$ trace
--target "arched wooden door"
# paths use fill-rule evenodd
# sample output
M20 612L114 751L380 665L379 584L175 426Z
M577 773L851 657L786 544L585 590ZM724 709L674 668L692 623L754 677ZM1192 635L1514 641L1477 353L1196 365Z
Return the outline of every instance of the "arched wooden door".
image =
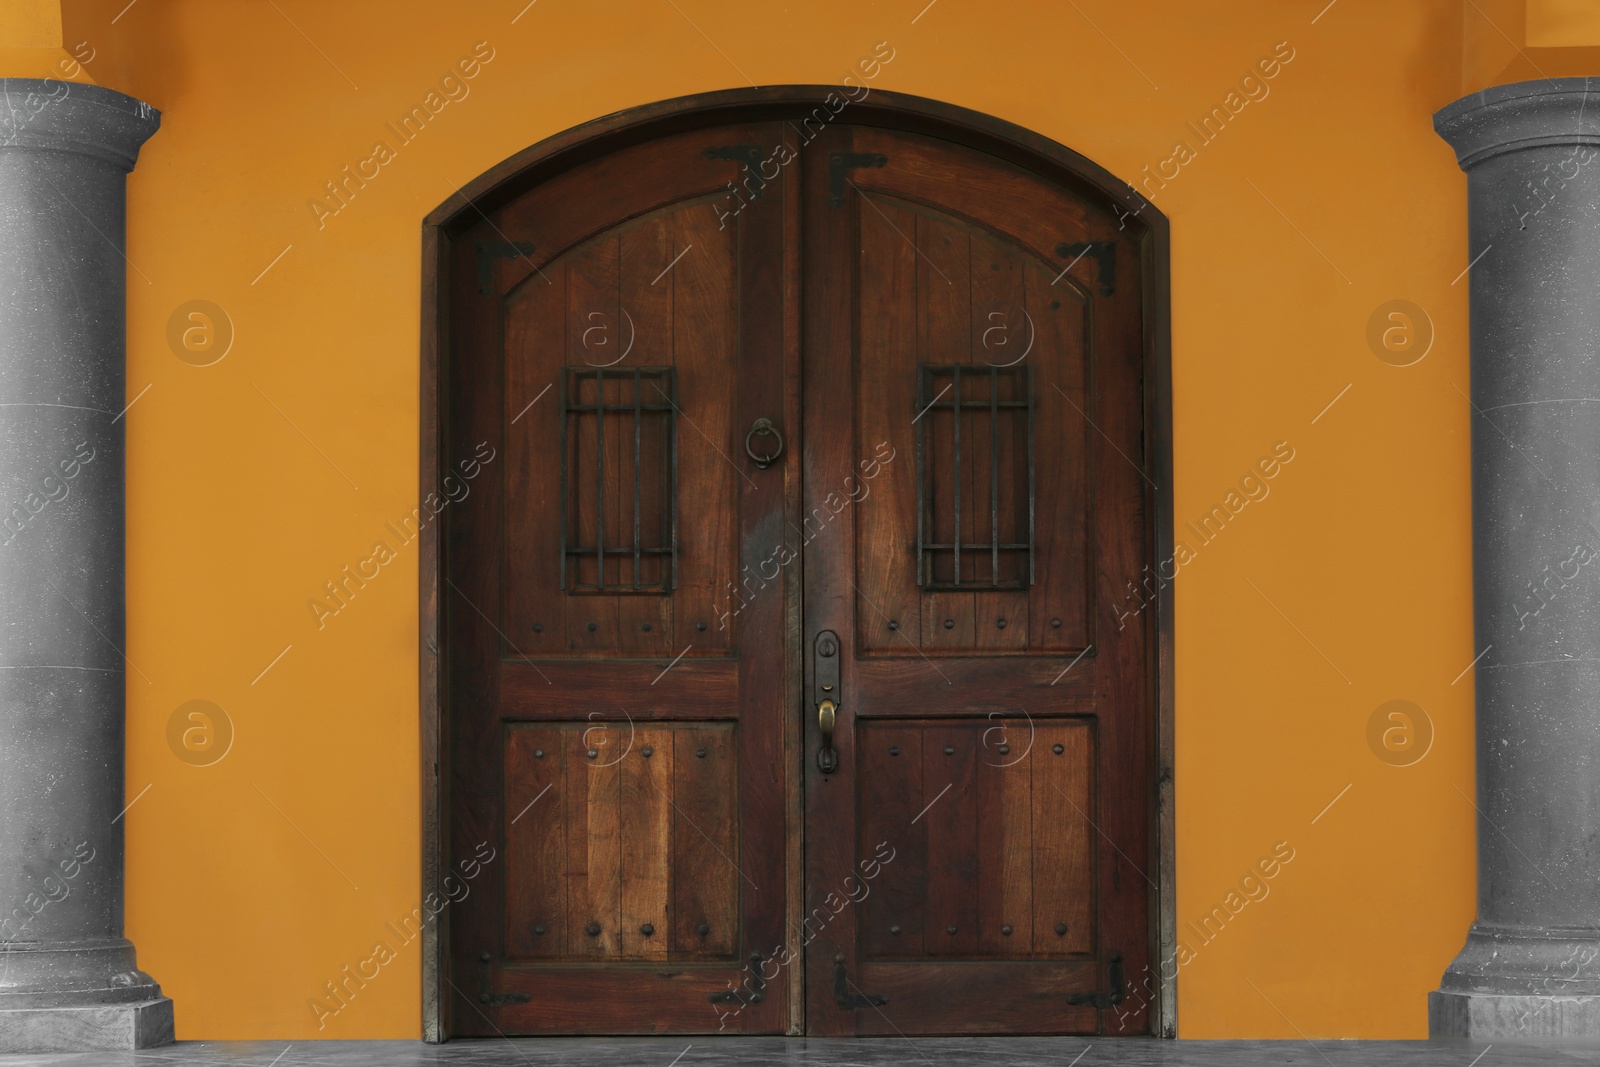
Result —
M447 510L441 585L444 862L476 856L468 891L448 907L444 1011L451 1034L711 1032L861 1034L1148 1032L1156 860L1156 620L1125 592L1151 562L1153 494L1147 456L1145 246L1138 218L1000 155L917 131L776 107L763 114L696 122L576 155L510 193L484 199L448 242L442 459L474 464L470 493Z

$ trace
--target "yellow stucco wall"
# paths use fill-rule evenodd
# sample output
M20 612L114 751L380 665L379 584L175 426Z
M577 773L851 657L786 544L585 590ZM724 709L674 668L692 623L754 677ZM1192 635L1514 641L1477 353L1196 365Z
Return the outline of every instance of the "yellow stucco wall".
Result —
M1183 1037L1424 1037L1426 996L1461 943L1474 909L1471 629L1464 180L1429 116L1464 91L1464 44L1491 37L1456 0L1169 3L815 0L783 6L719 0L477 0L456 4L351 0L86 0L66 3L64 51L84 61L82 76L146 99L165 114L129 185L129 682L127 926L145 966L174 998L181 1038L399 1037L419 1034L420 957L413 943L320 1032L306 1002L418 902L419 838L415 545L319 631L306 602L417 503L420 219L457 187L527 145L602 114L684 94L755 84L837 82L884 40L896 53L874 85L982 110L1047 135L1135 182L1188 142L1195 154L1150 195L1171 221L1177 536L1197 551L1177 580L1176 705L1180 1029ZM309 203L483 42L493 55L455 99L336 215L319 219ZM214 701L233 722L232 750L214 766L189 766L169 748L169 720L189 700ZM1435 337L1420 363L1393 367L1369 348L1368 318L1392 300L1411 300L1431 318ZM1369 718L1395 698L1419 704L1433 724L1431 750L1412 766L1391 766L1369 748ZM235 331L225 359L199 368L173 354L168 320L195 299L221 306ZM1284 440L1295 459L1208 545L1186 531ZM1281 841L1294 859L1207 944L1192 929ZM1293 56L1206 145L1190 130L1276 50ZM1514 23L1521 6L1488 5Z

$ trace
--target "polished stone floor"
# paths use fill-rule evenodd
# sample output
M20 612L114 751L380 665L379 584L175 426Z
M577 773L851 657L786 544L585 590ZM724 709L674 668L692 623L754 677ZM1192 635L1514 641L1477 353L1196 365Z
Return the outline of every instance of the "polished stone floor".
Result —
M186 1042L146 1052L31 1055L0 1055L0 1067L168 1067L420 1067L437 1064L464 1067L833 1067L883 1067L905 1064L932 1067L1303 1067L1569 1067L1600 1064L1600 1045L1469 1044L1464 1042L1244 1041L1161 1041L1145 1039L1014 1038L821 1040L771 1038L462 1040L434 1046L413 1042Z

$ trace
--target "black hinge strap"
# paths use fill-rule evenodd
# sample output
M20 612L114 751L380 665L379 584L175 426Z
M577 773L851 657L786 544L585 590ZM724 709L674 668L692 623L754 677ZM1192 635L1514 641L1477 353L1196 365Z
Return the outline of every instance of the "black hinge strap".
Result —
M845 202L845 188L850 170L863 167L882 168L888 163L886 155L879 153L833 152L829 157L830 203L835 207L842 207Z
M535 251L535 245L527 242L497 241L483 241L477 243L477 280L480 293L485 296L493 296L493 282L492 263L495 258L513 258L527 256Z
M761 146L753 144L738 144L733 145L707 147L704 151L705 158L714 160L718 159L738 162L742 164L747 176L745 184L752 200L758 198L767 183L760 173L760 167L767 153Z
M848 979L844 960L839 956L836 960L835 975L835 998L840 1007L848 1010L885 1005L889 1002L887 997L863 993L857 990Z
M1106 992L1093 992L1073 994L1067 998L1067 1004L1074 1006L1092 1006L1102 1010L1120 1003L1125 999L1126 982L1123 969L1123 956L1118 952L1111 952L1108 957L1110 990Z
M527 1003L531 998L530 993L496 993L489 991L492 955L486 950L480 954L480 991L478 999L483 1004L496 1007L508 1004Z
M1068 266L1087 255L1097 262L1099 269L1100 295L1107 297L1115 295L1116 273L1116 243L1112 241L1096 241L1092 242L1060 243L1056 250L1057 255L1068 260Z

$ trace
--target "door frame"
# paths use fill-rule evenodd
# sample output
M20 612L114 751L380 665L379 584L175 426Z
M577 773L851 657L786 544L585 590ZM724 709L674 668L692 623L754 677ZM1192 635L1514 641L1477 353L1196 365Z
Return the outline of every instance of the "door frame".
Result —
M453 238L494 209L569 167L666 134L729 123L811 116L938 137L1000 158L1098 201L1140 234L1140 268L1145 342L1143 355L1145 448L1156 489L1149 491L1145 542L1149 560L1170 560L1174 545L1170 332L1170 236L1168 219L1132 186L1085 157L1048 138L990 115L915 96L874 89L859 101L849 101L832 85L783 85L726 90L660 101L601 117L542 140L475 177L427 215L423 221L420 359L419 501L434 493L447 462L442 454L448 399L442 387L444 362L449 359L449 273ZM1176 947L1173 746L1174 686L1174 586L1160 580L1150 603L1156 614L1145 677L1157 714L1149 806L1157 886L1151 891L1156 1035L1176 1037L1176 969L1169 978L1165 965ZM441 769L448 732L440 602L443 568L441 523L429 523L420 530L418 658L422 840L419 901L439 892L448 868L446 832L449 799ZM442 918L422 928L422 1035L429 1043L447 1040L448 925ZM837 112L824 101L846 101Z

